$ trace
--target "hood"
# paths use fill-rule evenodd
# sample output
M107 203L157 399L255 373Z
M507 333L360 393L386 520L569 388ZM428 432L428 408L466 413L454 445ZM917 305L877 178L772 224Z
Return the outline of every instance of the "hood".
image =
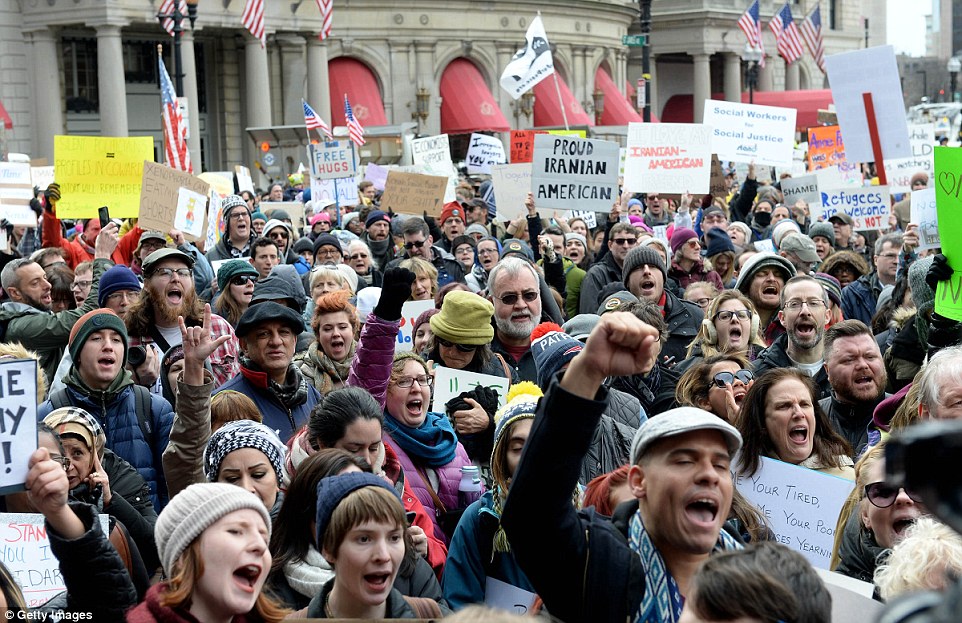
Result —
M107 389L103 391L93 389L87 386L81 378L74 363L63 379L65 385L75 390L94 401L102 403L110 402L126 388L133 385L132 373L125 369L115 378Z
M833 270L846 263L852 266L858 273L860 278L866 275L870 272L869 266L861 255L853 251L845 250L841 250L829 255L823 262L819 268L819 272L831 274Z
M38 309L24 303L9 301L0 304L0 316L9 317L13 317L28 314L42 314L53 313L48 311Z
M897 331L903 328L907 322L914 319L916 312L915 307L906 307L900 306L893 312L889 322L889 326Z

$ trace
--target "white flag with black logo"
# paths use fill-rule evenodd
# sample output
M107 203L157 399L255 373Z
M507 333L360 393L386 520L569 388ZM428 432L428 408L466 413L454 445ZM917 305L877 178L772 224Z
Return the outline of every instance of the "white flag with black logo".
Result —
M525 46L516 53L506 67L500 79L500 86L516 100L523 94L554 72L553 60L550 48L540 15L534 18L527 31Z

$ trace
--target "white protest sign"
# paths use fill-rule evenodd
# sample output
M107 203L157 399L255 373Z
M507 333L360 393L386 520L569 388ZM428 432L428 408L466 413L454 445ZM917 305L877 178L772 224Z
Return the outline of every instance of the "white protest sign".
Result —
M735 475L735 484L740 493L761 510L775 535L775 540L803 554L814 567L829 569L836 525L839 513L845 500L854 487L854 482L762 456L758 471L750 476Z
M311 178L321 180L347 178L355 176L356 170L355 153L349 141L330 141L322 143L309 145L309 153Z
M448 135L442 134L412 140L411 144L412 154L412 163L415 165L432 164L450 164L451 160Z
M770 239L764 239L753 242L753 246L757 252L768 252L775 253L776 251L773 240L769 238Z
M840 188L848 186L841 172L837 166L832 166L818 169L813 172L816 177L819 189L824 190Z
M618 144L613 142L558 135L539 134L534 136L531 188L535 203L539 208L570 209L580 208L601 212L610 212L612 205L618 199Z
M626 148L619 148L619 166L618 175L623 178L625 171L625 161L627 150Z
M468 173L476 173L489 174L492 165L508 163L502 142L499 138L477 133L472 133L466 158Z
M791 167L793 160L796 109L729 102L707 99L704 103L704 123L712 128L712 149L722 160L753 162L759 164L783 167Z
M884 229L888 227L888 218L891 209L889 188L885 186L874 186L862 188L845 188L826 191L821 191L822 199L821 204L821 215L824 220L829 220L835 213L844 212L850 215L854 221L853 230L861 230Z
M935 191L934 187L912 192L910 197L911 215L910 222L918 224L918 231L919 241L918 250L932 249L942 247L938 227Z
M657 225L653 227L653 234L655 238L663 241L670 244L670 241L667 235L667 225Z
M519 615L524 615L534 605L537 595L487 575L485 581L484 604L491 608L505 611Z
M49 166L31 167L31 181L34 186L44 191L49 185L55 181L54 165Z
M492 184L494 188L497 208L498 218L502 220L514 220L528 214L524 203L528 194L531 190L532 162L524 163L497 165L491 167Z
M409 351L413 350L413 342L414 324L418 316L425 311L435 307L434 299L422 301L408 301L403 304L401 317L399 331L395 345L395 352Z
M838 573L816 568L815 570L823 581L831 597L831 621L878 621L885 608L885 604L873 599L874 585L851 578Z
M8 245L9 244L7 234L7 230L4 228L0 228L0 252L9 252Z
M211 265L216 277L221 267L228 262L237 259L244 260L250 262L250 257L248 256L237 258L232 258L221 260L215 260L210 262Z
M239 165L235 165L235 174L238 192L247 191L253 194L255 191L253 182L249 168Z
M785 206L794 206L797 201L802 200L809 206L812 214L818 213L821 208L821 195L819 191L818 177L813 174L781 179L781 189L783 193Z
M13 359L2 359L0 363L0 495L23 491L28 468L29 457L38 448L37 433L37 361L32 359L17 360Z
M357 205L360 201L358 193L356 178L352 177L333 179L319 179L311 177L311 197L313 202L322 201L333 201L340 206L352 206Z
M876 160L872 148L863 94L871 93L883 158L906 158L912 156L908 133L902 89L893 46L880 46L827 56L825 61L838 121L844 136L846 156L849 162L871 162Z
M597 225L597 218L595 212L591 211L572 211L569 221L577 218L583 220L588 229L594 229Z
M388 169L374 163L369 163L365 169L364 179L372 182L377 190L383 191L387 180Z
M29 163L0 162L0 215L15 225L24 225L35 228L37 224L37 216L29 207L30 201L33 197L33 186L31 178L31 168Z
M934 124L915 124L909 126L909 136L912 154L910 158L892 159L885 158L885 170L891 193L902 193L911 192L911 177L917 173L922 172L926 173L931 181L934 177L934 163L933 152L935 144L935 133Z
M711 128L701 124L629 123L625 164L624 188L647 192L704 194L709 191L711 168Z
M452 398L456 397L465 391L470 391L479 386L494 389L498 394L498 408L502 407L505 403L506 394L510 385L510 379L501 377L438 366L435 370L434 392L432 410L439 413L445 413L445 404Z
M174 221L174 228L199 239L202 235L205 223L207 196L182 187L178 190L178 199Z
M212 188L209 190L209 206L204 239L205 249L209 251L214 248L221 236L222 206L222 199L220 194Z

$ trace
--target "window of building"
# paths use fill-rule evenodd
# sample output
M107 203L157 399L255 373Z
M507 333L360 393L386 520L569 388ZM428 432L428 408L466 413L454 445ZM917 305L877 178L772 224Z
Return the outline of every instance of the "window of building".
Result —
M828 19L827 21L829 30L839 30L839 26L837 21L838 17L838 0L829 0L828 5Z
M67 112L94 113L99 112L96 41L92 39L63 39L63 60L66 108Z

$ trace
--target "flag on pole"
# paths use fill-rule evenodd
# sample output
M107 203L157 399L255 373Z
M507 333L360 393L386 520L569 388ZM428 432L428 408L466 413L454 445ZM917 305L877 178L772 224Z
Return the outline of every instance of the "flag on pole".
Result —
M189 153L186 142L186 127L178 107L177 96L161 55L158 53L162 103L162 121L164 140L165 159L168 166L175 169L192 173L193 171Z
M161 15L169 16L174 14L175 4L175 0L163 0L158 12ZM175 21L169 17L160 18L162 27L167 31L170 36L174 36ZM179 13L186 19L188 14L186 0L179 0Z
M787 63L791 64L803 56L804 48L798 28L793 19L789 4L787 3L775 14L769 25L776 38L777 50Z
M760 13L759 0L754 0L738 21L738 25L746 36L749 46L761 52L761 57L758 63L760 67L765 67L765 59L764 48L760 18Z
M266 44L264 17L264 0L246 0L245 8L242 14L242 24L255 38L259 39L263 48Z
M354 116L353 111L349 102L347 94L345 94L345 114L346 124L349 131L350 139L359 147L365 145L364 134L364 129Z
M305 122L308 131L312 129L323 131L329 140L333 138L333 137L329 126L303 98L302 100Z
M500 79L500 85L515 100L544 79L554 73L553 59L545 30L539 14L532 21L526 32L524 47L517 51L505 68Z
M824 45L822 34L820 10L820 5L816 4L814 8L802 23L800 27L801 34L813 56L820 70L825 74Z
M319 8L322 19L322 27L319 33L319 39L324 40L331 36L333 4L333 0L316 0Z

